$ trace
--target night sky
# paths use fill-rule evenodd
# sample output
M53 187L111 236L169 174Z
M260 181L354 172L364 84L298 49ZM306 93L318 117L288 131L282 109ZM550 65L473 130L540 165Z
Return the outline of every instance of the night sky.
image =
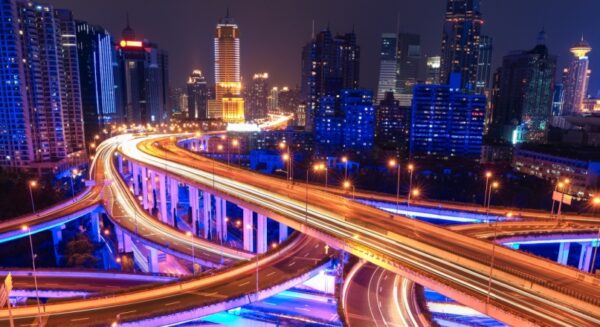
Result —
M211 82L214 77L212 62L213 34L218 19L224 15L228 6L241 31L242 75L246 78L259 71L269 71L273 83L292 86L300 83L300 49L310 38L312 22L314 18L317 31L330 24L332 32L348 32L354 26L361 49L361 86L375 89L377 84L379 41L381 32L394 32L399 15L401 30L420 34L425 54L435 55L439 52L445 5L446 0L215 0L48 0L51 4L73 10L75 17L107 28L118 37L125 25L125 15L129 12L132 26L138 34L157 43L169 52L172 87L182 87L192 69L200 67ZM494 37L494 66L499 65L502 56L511 50L528 49L533 47L538 32L544 27L548 35L550 52L559 56L559 70L565 66L570 57L568 48L583 35L600 54L600 19L600 0L482 0L482 10L485 21L482 33ZM592 73L589 92L595 96L600 86L600 56L593 50L590 56Z

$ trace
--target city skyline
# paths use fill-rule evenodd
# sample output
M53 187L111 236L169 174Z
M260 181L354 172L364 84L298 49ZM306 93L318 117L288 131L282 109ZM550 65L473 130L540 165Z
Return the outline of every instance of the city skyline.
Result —
M442 0L437 5L421 4L416 1L383 1L380 6L370 6L360 1L353 6L344 6L343 14L340 9L344 3L340 1L333 1L323 4L311 1L302 5L270 4L263 2L247 2L231 1L227 3L212 1L199 3L184 1L169 5L161 3L143 7L140 1L85 3L69 0L50 1L56 8L65 7L71 9L76 17L105 27L116 36L125 25L125 14L129 12L132 26L138 33L156 42L170 53L174 61L183 63L171 72L172 87L183 87L190 71L197 68L208 72L212 66L212 36L215 24L225 13L228 5L239 26L244 30L241 43L242 49L242 76L246 80L256 72L269 71L273 84L295 86L300 84L299 49L310 39L312 19L318 32L329 25L333 31L345 33L355 29L359 45L363 48L362 65L378 67L378 50L381 32L394 32L398 24L401 31L420 34L424 55L439 55L445 4ZM566 7L544 1L531 1L524 4L514 0L508 1L482 1L481 8L484 19L483 33L494 38L493 70L500 65L502 56L513 50L522 50L530 48L540 30L544 28L548 35L548 45L551 52L559 57L558 67L563 68L570 62L569 47L583 35L592 46L600 43L600 37L595 37L589 27L596 24L592 8L597 5L588 0L580 0ZM589 93L594 97L600 87L600 79L595 78L594 71L600 71L600 64L592 52L590 56L591 75ZM377 70L365 70L360 82L362 86L376 91L378 75ZM577 17L567 26L560 23L560 17ZM156 24L157 19L179 17L168 24ZM519 7L523 15L512 16L515 6ZM213 74L207 74L208 82L213 83ZM182 35L192 35L192 39L173 36ZM277 29L270 28L271 24L278 25ZM512 23L505 24L509 16ZM382 23L372 24L374 20Z

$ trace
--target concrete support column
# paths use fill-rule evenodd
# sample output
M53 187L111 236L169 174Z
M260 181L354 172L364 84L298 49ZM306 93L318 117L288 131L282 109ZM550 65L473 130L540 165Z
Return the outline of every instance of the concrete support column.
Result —
M590 243L582 243L582 244L579 263L578 265L578 269L583 271L585 272L589 272L594 248L592 242L588 242Z
M172 178L169 178L170 190L169 192L170 196L170 204L171 202L170 211L170 220L172 225L174 226L176 217L175 216L178 203L179 191L179 185L178 181Z
M141 167L141 174L142 194L142 204L143 208L147 210L149 208L148 193L148 176L147 171L148 169L144 167Z
M155 249L150 247L147 247L148 251L149 251L148 258L148 263L149 271L153 273L158 273L159 271L158 258L158 250Z
M194 187L190 186L189 187L189 201L191 209L191 226L192 232L195 236L196 234L196 228L198 219L199 207L198 189Z
M132 250L132 240L130 235L126 233L123 229L116 225L114 230L116 235L115 235L117 240L118 252L122 253L125 252L131 252Z
M279 241L280 243L284 241L288 238L288 226L282 223L279 223Z
M123 168L123 159L121 155L117 155L117 166L119 173L123 174L124 173Z
M149 201L149 208L153 208L152 209L156 208L155 203L156 205L155 192L156 188L156 184L157 184L155 179L156 177L156 172L155 172L151 170L149 172L149 190L148 188L149 193L148 197Z
M99 211L95 211L90 214L90 229L89 233L90 235L90 239L94 242L99 242L100 240L100 213Z
M228 231L227 224L228 220L227 215L227 202L225 199L221 199L222 201L222 206L221 204L222 212L222 217L221 221L222 227L223 240L226 240L228 236Z
M222 230L223 225L222 222L224 218L223 217L223 209L222 205L223 203L219 197L215 196L214 198L215 202L215 216L214 220L216 233L217 238L222 240L223 235Z
M168 224L172 224L169 221L168 215L167 198L167 194L166 190L167 188L166 181L166 177L164 174L160 174L159 177L159 186L160 216L160 220Z
M203 191L203 216L202 214L203 235L202 235L204 239L208 239L208 236L210 227L210 223L211 201L211 194L205 191Z
M128 168L127 172L130 174L132 173L133 169L133 165L131 161L129 160L125 161L127 162L127 168Z
M132 164L133 182L134 189L134 193L137 197L140 193L139 180L139 166L134 164Z
M267 251L267 217L263 215L259 214L257 216L257 239L256 252L259 253L263 253Z
M253 252L253 213L250 209L242 208L243 212L243 249L250 252Z
M570 247L570 243L566 242L561 242L560 245L558 259L557 261L559 264L566 265L568 260Z
M64 225L62 225L51 229L52 236L54 248L55 259L57 266L60 262L61 257L58 251L59 247L58 245L62 240L63 239L62 230L64 227Z

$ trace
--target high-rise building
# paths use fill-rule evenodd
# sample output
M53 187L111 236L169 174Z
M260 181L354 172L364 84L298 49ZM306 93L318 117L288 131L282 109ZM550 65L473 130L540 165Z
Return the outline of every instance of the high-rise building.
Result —
M564 87L564 92L563 115L574 115L581 114L583 101L587 94L589 78L591 73L589 69L589 61L588 54L592 49L588 42L587 43L582 37L570 50L573 56L571 63L565 71L563 83Z
M383 33L381 37L380 54L379 78L377 96L377 102L382 101L388 92L392 92L394 94L398 94L397 85L397 34L393 33Z
M277 104L278 102L279 111L286 114L293 113L296 111L299 104L299 93L297 89L284 86L279 90L278 95L278 99Z
M427 57L426 68L426 83L429 84L440 84L440 77L441 61L441 57L439 56L429 56L431 57Z
M490 87L490 83L492 60L493 45L493 41L492 37L482 35L480 38L478 59L477 74L475 89L476 92L481 94Z
M204 120L208 118L208 104L209 98L207 82L200 69L195 69L188 78L187 85L187 118Z
M549 54L548 49L545 44L545 32L539 34L537 45L530 51L516 51L504 56L502 65L496 73L494 89L494 98L492 102L490 132L493 139L500 139L514 144L525 142L545 143L546 137L548 120L551 115L556 67L556 57Z
M479 59L479 49L481 28L483 24L483 20L480 10L480 0L447 0L444 28L443 28L441 52L441 64L440 79L442 83L448 83L449 79L451 73L458 72L462 74L461 83L461 88L474 89L477 81L477 70Z
M344 151L350 151L362 154L366 153L372 150L374 144L375 134L375 110L373 104L373 96L370 90L353 88L355 89L345 89L340 92L340 112L343 118L342 143Z
M408 127L410 111L410 107L401 107L398 100L395 99L393 92L386 92L384 99L379 102L376 113L376 141L379 146L384 149L393 149L400 153L405 153L408 149Z
M486 105L486 96L464 93L461 90L460 74L456 73L451 75L450 85L443 85L427 84L415 86L411 114L410 145L410 157L421 157L430 156L445 159L453 157L479 158L481 153Z
M420 36L417 34L403 33L399 33L397 41L397 86L398 94L407 94L412 95L412 87L417 83L419 72L419 68L421 61L421 51Z
M324 96L319 99L319 107L317 110L314 120L315 148L321 154L332 154L338 152L342 149L343 131L343 118L340 114L338 108L338 102L335 96L327 95L329 96Z
M558 83L555 86L553 95L552 112L552 116L558 116L562 115L563 110L564 98L564 89L562 84Z
M87 143L92 142L96 136L111 123L120 123L122 119L122 113L118 105L115 86L115 51L113 39L107 30L99 26L92 25L83 21L76 21L77 50L79 59L79 70L81 89L81 96L85 129L85 139Z
M279 103L278 105L279 98L280 88L276 86L275 86L270 89L269 94L267 98L267 109L268 113L277 113L279 110Z
M245 90L245 101L246 119L249 120L262 119L267 117L268 110L269 84L269 77L268 73L256 73Z
M228 123L237 123L245 121L244 114L244 102L241 98L240 59L240 33L237 25L227 11L227 15L219 21L216 28L214 40L215 84L215 99L209 102L208 114L209 118L221 118ZM224 104L223 97L228 96L227 104Z
M128 122L142 124L159 122L168 117L168 102L169 98L168 57L167 53L155 44L147 40L138 38L135 32L130 26L128 20L127 25L117 46L118 78L116 85L119 90L120 102Z
M359 70L360 48L357 44L354 32L332 37L331 31L327 29L320 32L315 36L303 47L302 56L302 71L301 98L307 103L306 114L306 129L310 131L313 127L314 118L321 98L328 95L336 96L342 88L356 88L359 84Z

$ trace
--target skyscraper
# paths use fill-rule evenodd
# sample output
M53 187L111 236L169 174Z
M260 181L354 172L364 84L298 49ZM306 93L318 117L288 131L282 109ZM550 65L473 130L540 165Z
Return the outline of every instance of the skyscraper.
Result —
M477 81L477 70L479 59L479 54L480 34L483 21L481 13L479 0L447 0L444 28L443 28L441 52L441 72L440 77L441 83L447 83L451 73L458 72L462 74L461 83L461 88L474 89Z
M126 28L122 31L122 37L117 46L118 78L116 83L119 90L120 102L128 122L142 124L159 122L168 117L168 92L169 88L168 69L168 54L163 50L159 49L157 45L145 39L138 38L135 32L130 26L128 19Z
M79 71L81 87L81 96L85 127L85 138L87 143L93 142L95 135L100 133L108 124L122 122L121 112L118 107L115 86L114 66L115 54L113 40L108 31L99 26L92 25L83 21L76 21L77 50L79 59Z
M266 118L268 110L267 109L268 104L267 102L269 94L269 84L268 80L269 76L268 73L258 73L253 75L253 77L246 89L245 100L246 118L250 120Z
M380 55L379 77L377 95L377 102L382 101L388 91L394 94L398 94L397 85L397 34L393 33L383 33L381 37Z
M215 82L215 99L209 102L208 114L209 118L221 118L226 122L244 122L244 101L240 98L241 90L240 67L240 47L239 30L233 19L229 15L229 11L227 11L227 15L219 21L216 28L214 40ZM227 96L227 104L224 105L223 98Z
M375 132L375 110L373 104L373 96L370 90L353 88L355 89L345 89L340 92L340 112L343 118L342 143L344 150L364 154L372 150L374 144Z
M187 85L187 118L194 119L199 119L203 120L208 118L208 104L209 98L207 82L200 69L195 69L188 78Z
M582 113L582 103L587 94L588 88L588 84L590 75L588 54L592 49L588 42L587 42L582 38L569 50L573 55L572 60L564 75L563 86L564 84L564 92L563 115L576 115Z
M430 156L445 159L453 157L479 158L481 152L486 104L486 98L482 95L469 94L461 92L460 74L456 73L451 75L450 85L442 85L428 84L415 86L411 114L410 145L410 157L417 157Z
M359 84L359 72L360 48L356 42L356 36L354 32L332 37L330 30L326 29L316 35L303 47L302 56L302 70L301 97L307 103L306 114L306 129L312 131L315 114L321 98L328 95L336 96L343 87L356 88Z
M397 50L397 86L398 94L408 94L412 95L412 88L417 82L421 60L421 52L420 37L418 34L402 33L398 33Z
M275 86L270 89L269 94L267 98L267 112L270 113L274 113L278 112L279 108L279 98L280 88L276 86Z
M439 84L440 82L440 75L441 57L439 56L431 56L427 58L426 67L426 83L429 84Z
M489 89L490 82L492 61L493 41L492 37L482 35L480 38L478 60L477 71L477 75L475 87L475 91L480 94L484 93L485 90Z
M400 106L399 101L394 98L394 94L391 92L386 92L384 99L379 102L376 113L376 140L378 145L384 149L393 149L404 154L407 149L408 131L408 124L410 116L410 108Z
M547 122L551 114L553 99L555 73L556 69L556 57L549 54L548 49L545 44L545 33L541 32L538 38L537 45L530 51L515 51L503 57L503 63L496 73L494 88L495 92L492 105L490 133L493 138L515 143L528 142L545 142L547 129Z

